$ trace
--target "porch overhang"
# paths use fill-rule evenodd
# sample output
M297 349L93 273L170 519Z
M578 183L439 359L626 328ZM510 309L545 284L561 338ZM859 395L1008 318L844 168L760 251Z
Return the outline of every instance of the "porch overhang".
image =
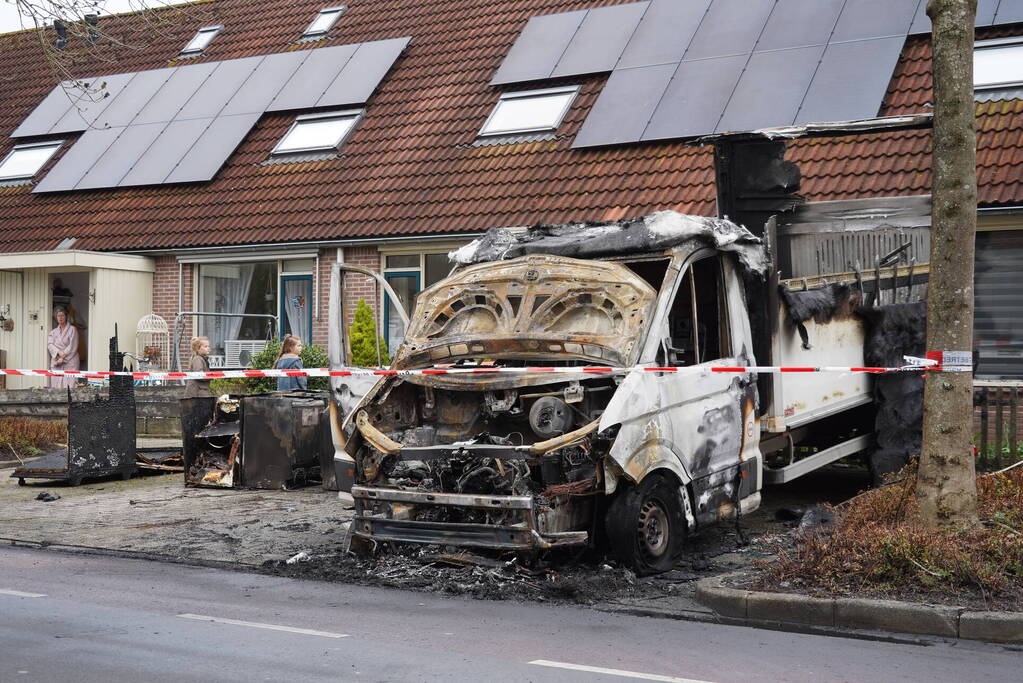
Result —
M59 251L44 251L5 253L0 254L0 270L18 270L42 268L51 269L102 269L141 272L155 272L155 262L151 258L135 255L77 250L61 250Z

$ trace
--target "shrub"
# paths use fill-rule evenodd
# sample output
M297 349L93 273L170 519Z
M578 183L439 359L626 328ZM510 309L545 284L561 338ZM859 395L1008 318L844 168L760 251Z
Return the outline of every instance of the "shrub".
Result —
M18 457L34 456L57 444L65 443L67 439L67 427L65 421L53 421L14 417L0 418L0 459L9 459L13 452Z
M364 299L360 299L357 304L349 334L352 365L359 367L376 367L378 359L376 342L379 343L382 365L387 366L391 363L387 351L387 347L382 337L378 337L375 322L375 317L373 311Z
M213 395L266 393L277 390L277 378L225 378L212 380L210 387ZM252 356L252 369L272 369L281 350L281 341L273 340L267 344L266 348ZM304 368L324 368L330 366L326 351L320 346L310 344L303 346L301 357ZM327 390L329 386L329 378L323 377L315 378L309 377L307 386L309 390Z

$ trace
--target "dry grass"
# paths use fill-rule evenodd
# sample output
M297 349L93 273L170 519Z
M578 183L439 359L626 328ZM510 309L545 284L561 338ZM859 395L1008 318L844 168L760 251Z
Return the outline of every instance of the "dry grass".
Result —
M806 533L798 535L794 546L776 548L777 560L760 563L765 587L789 585L829 594L861 594L888 597L914 597L939 602L981 602L995 607L1023 608L1023 466L1002 474L980 475L977 480L980 527L973 529L952 528L932 529L920 520L915 500L915 472L907 470L899 474L890 485L866 493L833 508L838 519L829 533Z
M66 421L51 421L26 418L0 418L0 460L12 459L15 455L20 458L34 456L55 445L65 443L67 439Z

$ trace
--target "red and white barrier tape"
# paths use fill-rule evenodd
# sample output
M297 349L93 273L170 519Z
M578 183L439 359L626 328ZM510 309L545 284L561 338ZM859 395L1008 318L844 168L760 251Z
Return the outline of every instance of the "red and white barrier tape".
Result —
M943 364L934 360L906 357L907 365L896 367L866 367L829 366L809 367L787 366L705 366L655 367L637 366L626 368L602 366L551 367L436 366L432 368L405 370L358 368L339 370L315 368L297 370L285 369L262 369L191 371L176 372L164 371L79 371L0 369L2 375L88 378L99 379L120 376L141 380L199 380L229 378L335 377L366 376L395 376L511 373L516 374L542 373L622 375L632 372L675 373L747 373L766 374L789 373L860 373L881 374L903 372L938 371L945 372L972 372L972 366Z

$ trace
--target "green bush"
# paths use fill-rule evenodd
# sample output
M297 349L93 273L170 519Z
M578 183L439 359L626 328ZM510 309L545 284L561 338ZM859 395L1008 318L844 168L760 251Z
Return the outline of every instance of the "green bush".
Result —
M359 367L376 367L378 360L375 338L379 343L382 365L390 366L390 359L387 352L387 347L382 337L378 337L375 322L375 317L373 311L364 299L360 299L357 304L352 325L349 332L352 365Z
M210 385L214 396L225 394L250 394L277 391L277 378L225 378L213 380ZM329 360L326 352L321 346L304 344L300 357L304 368L329 368ZM265 349L252 356L252 369L272 369L281 349L281 341L273 340L268 343ZM329 390L329 378L323 377L314 378L309 377L307 386L308 390Z

